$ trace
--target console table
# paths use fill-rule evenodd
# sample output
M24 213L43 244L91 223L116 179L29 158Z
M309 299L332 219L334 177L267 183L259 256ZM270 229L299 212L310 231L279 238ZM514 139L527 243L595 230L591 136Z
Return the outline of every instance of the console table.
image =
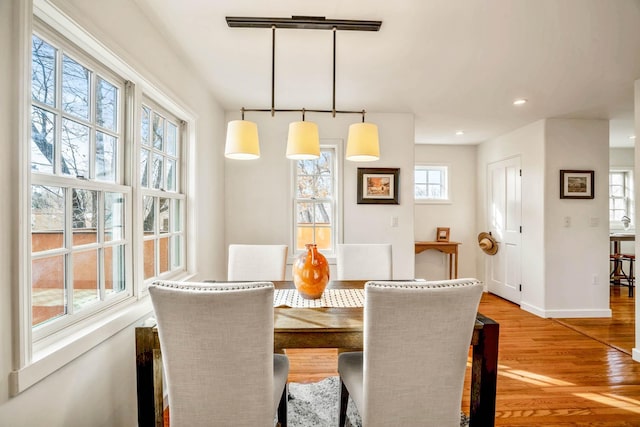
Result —
M449 279L458 278L458 246L462 243L458 242L430 241L415 241L415 255L429 249L437 250L445 254L448 254L449 262Z

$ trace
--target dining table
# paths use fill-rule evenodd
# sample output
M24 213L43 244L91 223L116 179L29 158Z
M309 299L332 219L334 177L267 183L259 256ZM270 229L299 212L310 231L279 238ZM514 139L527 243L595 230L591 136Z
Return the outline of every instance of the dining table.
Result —
M363 304L348 298L346 304L323 306L319 300L306 301L305 307L283 302L282 297L296 295L295 287L292 281L273 282L275 287L274 310L274 352L282 353L287 349L314 348L337 348L343 351L358 351L363 349L363 329L364 319ZM471 341L472 353L470 380L470 406L469 411L470 427L493 427L495 422L495 413L498 359L499 324L478 312ZM152 426L162 427L164 406L162 376L162 359L156 324L152 319L144 324L135 328L138 413L138 427ZM330 281L324 295L334 295L338 292L359 292L364 303L363 291L366 281Z

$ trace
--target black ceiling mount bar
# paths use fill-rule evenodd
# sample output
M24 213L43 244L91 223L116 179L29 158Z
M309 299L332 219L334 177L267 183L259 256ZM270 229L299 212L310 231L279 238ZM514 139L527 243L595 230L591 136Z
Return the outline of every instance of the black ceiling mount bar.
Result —
M364 123L365 110L336 110L336 30L378 31L383 21L340 20L309 16L294 16L290 18L231 17L225 17L229 27L252 28L270 28L272 32L271 73L271 109L246 108L242 107L241 111L243 121L245 112L270 112L273 117L276 112L302 112L304 121L305 112L331 113L334 118L338 114L361 114ZM275 109L275 32L277 28L302 29L320 29L333 31L333 79L332 110L316 109Z
M255 28L270 28L275 27L279 29L308 29L331 30L335 29L340 30L363 31L379 31L382 21L357 20L329 19L319 16L293 16L289 18L251 17L225 17L229 27Z

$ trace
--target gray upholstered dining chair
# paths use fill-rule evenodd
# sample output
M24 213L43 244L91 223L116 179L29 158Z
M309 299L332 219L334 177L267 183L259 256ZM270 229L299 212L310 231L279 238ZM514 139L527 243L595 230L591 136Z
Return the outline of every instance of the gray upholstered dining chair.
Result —
M337 280L391 280L393 277L392 264L392 244L337 244L336 251L336 270Z
M482 284L475 279L456 279L433 282L369 282L365 284L364 331L364 351L339 354L338 369L341 381L340 414L340 427L345 425L348 397L351 397L366 427L415 425L438 427L460 426L460 408L468 354L479 302L483 289Z
M230 281L284 281L286 274L286 264L288 249L288 245L270 245L266 244L262 245L244 244L230 244L228 251L228 266L227 279Z
M148 287L155 312L168 394L170 427L227 426L273 426L277 414L281 426L286 426L287 395L286 384L289 367L288 357L274 353L273 308L274 285L268 282L242 283L198 283L157 281Z

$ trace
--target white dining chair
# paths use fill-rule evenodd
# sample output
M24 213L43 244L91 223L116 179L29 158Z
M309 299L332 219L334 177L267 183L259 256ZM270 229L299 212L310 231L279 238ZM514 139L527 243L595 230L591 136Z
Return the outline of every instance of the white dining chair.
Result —
M341 383L339 426L344 426L348 399L350 395L366 427L419 425L425 427L458 427L460 423L460 409L469 348L483 287L477 279L456 279L433 282L368 282L365 286L364 331L364 348L362 352L348 352L339 355L338 367Z
M337 244L336 260L337 280L389 280L393 279L392 259L392 244Z
M262 245L242 244L230 244L228 252L228 264L227 279L230 281L284 281L286 276L286 264L288 249L287 245L266 244Z
M170 426L176 427L235 426L273 426L276 414L281 426L287 426L286 413L287 396L286 385L289 363L286 355L274 354L274 312L273 305L274 285L268 282L240 283L196 283L159 281L148 286L157 321L158 334L168 394Z

